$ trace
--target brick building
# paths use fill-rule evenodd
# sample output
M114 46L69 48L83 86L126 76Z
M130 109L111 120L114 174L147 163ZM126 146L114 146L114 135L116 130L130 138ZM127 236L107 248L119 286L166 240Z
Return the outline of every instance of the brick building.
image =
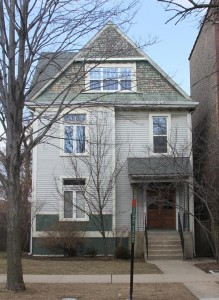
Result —
M212 232L218 232L219 208L219 26L218 19L219 15L217 11L212 9L207 12L205 19L195 42L189 58L190 62L191 90L191 98L199 102L199 104L193 115L194 143L194 147L195 177L199 186L203 188L202 194L198 192L196 216L202 223L207 225L208 229ZM212 251L207 247L208 243L205 237L206 236L198 226L197 233L197 252L201 255L209 255ZM210 208L210 214L206 211ZM215 226L211 219L215 220Z

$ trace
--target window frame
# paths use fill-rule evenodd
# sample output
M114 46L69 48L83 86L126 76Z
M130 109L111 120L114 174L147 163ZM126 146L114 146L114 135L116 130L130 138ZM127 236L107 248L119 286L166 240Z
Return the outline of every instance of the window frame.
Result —
M86 86L88 90L87 89L86 93L107 93L120 92L129 93L136 92L136 63L108 63L104 64L91 64L86 66L86 70L85 85ZM120 73L120 69L130 68L131 70L131 80L130 78L131 84L131 89L121 89L122 84L120 83L123 81L118 75L118 85L118 89L104 89L104 82L103 69L106 68L118 69L118 73ZM93 69L97 68L101 69L100 76L102 78L96 80L96 81L100 81L100 89L91 89L90 86L90 82L95 80L90 78L90 71L95 70ZM113 80L113 78L110 79ZM107 79L104 80L107 81Z
M88 125L88 113L84 111L71 111L73 112L68 112L63 114L60 131L61 129L61 151L60 155L63 156L83 156L87 155L86 152L87 146L88 128L87 123ZM72 139L73 146L73 150L76 149L77 151L77 127L79 127L82 126L84 127L84 152L74 152L76 151L70 152L65 152L65 144L66 140L65 133L65 128L68 127L73 127L73 141ZM83 122L71 121L67 122L63 119L68 115L85 115L85 119Z
M153 113L149 114L149 123L150 141L150 148L153 156L166 155L171 155L170 139L171 125L171 114L169 113L165 113L161 112L163 113ZM167 134L165 135L154 135L153 130L154 130L153 121L153 119L156 117L165 117L167 121L166 123L167 125ZM158 152L160 153L154 152L154 136L166 136L167 138L167 152Z
M77 209L77 192L84 192L86 196L86 179L87 178L79 178L67 177L65 176L60 178L61 183L62 199L62 203L60 206L60 220L63 221L85 222L89 221L89 217L87 213L86 214L87 208L86 197L85 195L85 216L82 218L78 218L76 217ZM65 217L65 200L64 196L65 192L71 192L72 194L72 217ZM71 184L66 185L64 184L64 180L80 180L82 179L85 181L84 188L85 189L81 188L81 185L69 185Z

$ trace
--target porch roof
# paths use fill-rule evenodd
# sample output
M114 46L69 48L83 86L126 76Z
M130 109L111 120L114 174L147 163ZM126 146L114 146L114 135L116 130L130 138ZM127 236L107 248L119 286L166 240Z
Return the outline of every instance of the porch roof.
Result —
M131 181L142 181L159 180L166 179L164 180L173 179L179 181L183 178L188 177L192 175L192 168L189 157L168 157L162 156L164 157L137 158L128 158L128 173Z

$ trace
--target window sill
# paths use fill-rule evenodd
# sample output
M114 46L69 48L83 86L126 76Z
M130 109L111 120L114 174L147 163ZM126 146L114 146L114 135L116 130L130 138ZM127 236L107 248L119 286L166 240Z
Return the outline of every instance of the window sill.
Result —
M149 155L154 156L163 156L167 157L167 156L171 157L174 155L171 153L166 152L168 153L153 153L153 152Z
M89 222L89 218L81 219L66 218L62 218L61 220L60 218L60 222Z
M92 93L96 94L107 93L105 94L109 93L113 94L118 93L135 93L138 91L132 90L88 90L90 91L85 91L81 93L86 94Z
M61 152L60 157L88 157L89 155L85 153L84 154L82 153L68 153L70 154L66 153L62 153Z

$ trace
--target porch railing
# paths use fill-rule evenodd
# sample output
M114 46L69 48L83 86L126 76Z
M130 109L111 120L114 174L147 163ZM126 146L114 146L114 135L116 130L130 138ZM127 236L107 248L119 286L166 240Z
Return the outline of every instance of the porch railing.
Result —
M145 259L149 260L148 259L148 239L147 224L147 218L145 213L144 224L144 228L145 242Z
M181 243L183 254L183 260L184 258L184 242L183 229L180 216L180 213L178 213L178 230L180 237Z

